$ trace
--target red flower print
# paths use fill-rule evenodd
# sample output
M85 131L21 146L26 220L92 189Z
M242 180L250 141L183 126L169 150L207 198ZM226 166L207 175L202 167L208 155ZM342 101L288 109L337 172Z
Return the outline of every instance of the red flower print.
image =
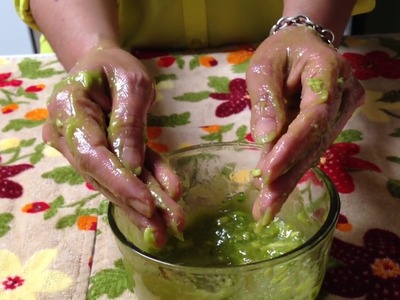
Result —
M4 291L5 290L13 290L23 285L23 284L25 280L18 276L9 276L5 278L2 283Z
M336 187L337 191L341 193L351 193L355 189L353 180L349 173L350 171L368 170L377 172L381 172L380 168L374 164L368 161L354 157L352 157L360 152L360 146L352 143L336 143L331 145L324 155L320 160L319 166L328 176Z
M247 106L249 109L251 104L249 95L247 89L246 81L241 78L237 78L230 81L229 85L229 89L230 93L211 93L210 97L217 100L227 100L220 104L217 108L215 113L217 117L223 118L228 117L234 114L237 114L243 111Z
M169 67L175 63L176 59L175 57L171 56L161 56L157 61L157 65L160 67L165 67L163 68Z
M248 142L255 142L251 134L252 133L248 133L245 138Z
M379 229L370 229L365 234L363 238L364 242L364 247L345 242L338 239L334 238L331 250L331 256L337 262L336 266L332 267L328 269L324 280L323 289L327 292L346 298L361 297L366 296L366 299L400 299L400 237L394 233L390 231Z
M360 80L365 80L381 76L382 77L390 79L396 79L400 78L400 59L396 59L391 57L388 53L381 51L372 51L365 54L351 53L344 53L343 55L349 62L353 68L355 77Z
M37 213L45 211L50 208L50 205L48 203L39 201L40 202L34 202L26 204L21 210L26 213Z
M25 89L25 92L39 92L43 90L45 86L46 85L40 84L36 85L34 85L30 86Z
M87 189L94 191L96 191L96 189L91 183L87 182L85 182L85 185Z
M12 79L10 81L11 74L12 76L11 72L7 73L0 73L0 88L10 86L17 87L21 86L22 82L23 82L22 80Z
M28 169L33 168L33 165L29 164L21 164L17 165L9 166L4 166L0 165L0 198L16 199L21 196L23 192L23 188L20 184L15 182L8 179L7 178L14 176ZM1 156L0 161L1 163Z

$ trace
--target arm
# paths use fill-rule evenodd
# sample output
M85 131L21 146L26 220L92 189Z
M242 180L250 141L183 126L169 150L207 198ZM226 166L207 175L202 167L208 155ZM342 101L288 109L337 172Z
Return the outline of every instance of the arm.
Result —
M66 1L48 0L30 0L31 11L41 31L49 41L60 61L68 71L74 66L76 62L90 50L99 46L106 47L118 47L119 43L118 28L118 18L116 1L112 0L100 0L92 1L70 0Z
M335 46L337 47L342 39L343 33L350 19L353 8L355 4L356 0L327 0L319 1L297 0L285 0L284 5L283 16L288 16L290 17L299 15L303 15L307 16L316 23L319 24L324 28L331 30L335 36Z
M179 179L169 169L159 156L146 149L145 136L147 113L155 99L155 94L153 78L143 64L128 52L120 48L118 38L117 11L116 2L111 0L32 0L31 9L36 22L49 41L61 62L69 72L68 77L56 85L48 103L49 116L43 128L43 139L61 152L82 176L111 201L122 208L130 219L144 232L153 246L159 247L165 243L167 238L167 228L179 238L184 226L184 211L174 200L180 197L181 190ZM153 194L157 196L156 204Z

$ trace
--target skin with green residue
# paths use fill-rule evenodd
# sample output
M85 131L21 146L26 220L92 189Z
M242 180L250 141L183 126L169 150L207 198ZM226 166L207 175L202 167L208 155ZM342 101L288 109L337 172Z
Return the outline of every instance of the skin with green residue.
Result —
M313 92L319 95L322 102L325 102L328 98L329 94L325 87L323 80L320 78L309 78L307 81L308 86L310 87Z
M66 84L80 83L85 89L90 89L95 86L101 86L103 83L102 77L100 72L96 71L81 71L74 75L71 75L67 77L62 81L58 84L57 83L56 88L62 86Z
M144 240L148 246L152 247L156 248L156 240L153 229L149 227L147 227L144 231L143 236Z

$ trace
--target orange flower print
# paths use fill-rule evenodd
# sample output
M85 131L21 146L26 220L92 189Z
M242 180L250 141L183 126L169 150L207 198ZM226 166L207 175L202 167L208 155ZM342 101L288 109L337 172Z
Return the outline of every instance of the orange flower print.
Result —
M76 223L79 230L86 231L95 231L97 228L97 216L87 215L81 215L83 216L79 216Z
M199 57L199 61L200 65L204 66L205 67L213 67L217 65L218 65L218 61L213 57L208 55L203 55Z
M342 214L339 214L338 223L337 221L336 229L343 232L348 232L352 230L352 224L348 221L347 217Z
M45 85L43 84L36 84L38 85L33 85L26 88L25 91L26 92L38 92L42 91L45 87Z
M29 120L36 121L41 121L46 119L48 115L48 110L44 108L38 108L30 111L25 114L25 118Z
M220 125L208 125L206 126L200 126L202 127L200 128L208 133L216 133L220 131L221 127Z
M2 107L1 110L3 114L7 114L12 112L18 109L19 107L19 105L15 103L11 103L13 104L9 104Z
M252 55L253 55L254 51L254 50L250 48L248 49L243 49L231 52L228 54L227 59L228 63L233 64L239 64L243 63L248 60L249 60Z
M165 153L169 151L169 149L167 145L157 142L156 139L157 139L161 136L162 130L160 127L147 127L146 131L148 140L147 141L147 146L158 153Z
M50 207L51 206L47 203L42 201L37 201L39 202L32 202L27 204L22 207L22 212L27 213L37 213L45 211L49 209Z

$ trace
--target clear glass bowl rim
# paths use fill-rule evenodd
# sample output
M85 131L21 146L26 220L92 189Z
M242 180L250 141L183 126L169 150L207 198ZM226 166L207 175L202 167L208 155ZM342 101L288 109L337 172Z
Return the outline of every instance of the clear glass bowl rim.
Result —
M340 197L334 185L325 173L319 168L315 166L311 168L321 179L324 183L330 196L330 208L325 222L317 232L303 244L298 247L279 256L243 265L210 267L197 267L178 265L165 262L148 253L144 252L127 239L120 230L117 225L113 214L115 206L112 202L109 203L108 212L108 218L109 224L114 235L119 241L143 259L157 264L161 267L178 270L184 272L191 272L214 273L219 273L223 274L230 270L236 271L239 269L243 271L254 269L258 269L276 265L291 261L312 250L325 240L327 236L335 227L339 216L340 208ZM184 153L196 151L203 149L220 148L237 147L239 148L244 147L248 148L261 149L261 146L253 143L237 142L217 142L215 143L208 143L184 147L171 152L165 155L166 158L172 157Z

